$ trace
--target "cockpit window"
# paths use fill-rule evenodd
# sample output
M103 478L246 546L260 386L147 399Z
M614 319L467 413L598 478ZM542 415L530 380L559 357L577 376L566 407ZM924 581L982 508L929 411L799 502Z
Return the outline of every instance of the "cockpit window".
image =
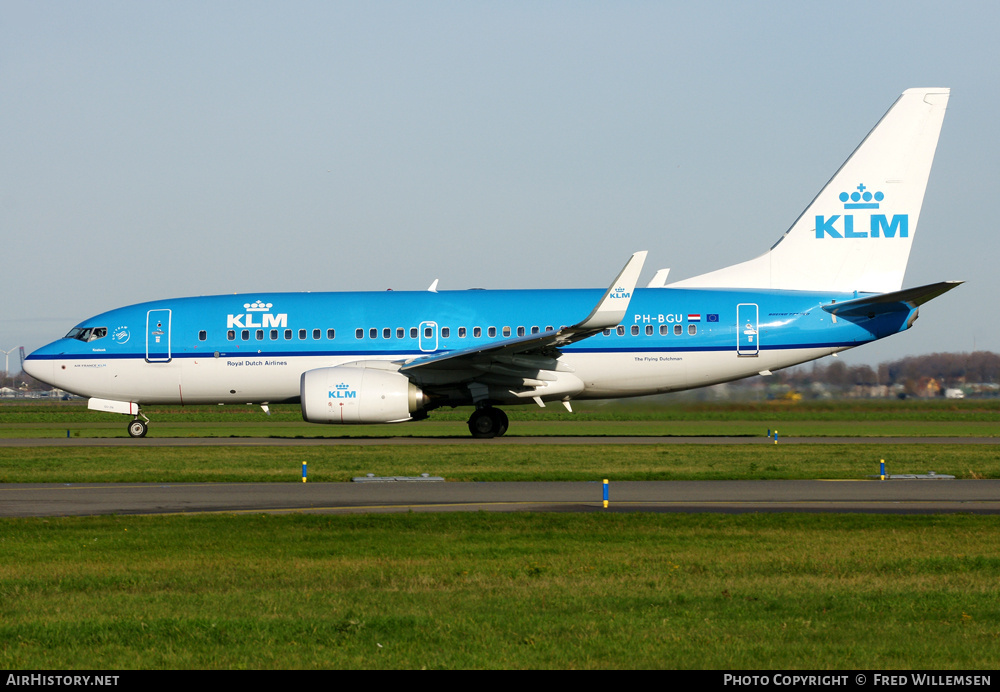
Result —
M96 328L74 328L64 337L79 340L85 342L91 342L104 337L107 335L107 328L102 327Z

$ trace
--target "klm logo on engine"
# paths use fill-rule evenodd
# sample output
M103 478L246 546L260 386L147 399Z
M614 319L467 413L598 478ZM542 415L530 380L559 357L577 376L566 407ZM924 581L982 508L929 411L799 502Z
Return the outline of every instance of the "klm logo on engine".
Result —
M870 213L868 227L864 231L864 216L860 216L856 228L855 215L851 214L838 214L828 217L821 215L816 216L815 238L822 239L826 237L842 239L861 238L909 238L908 214L897 214L892 216L891 220L884 214ZM844 204L844 210L878 210L885 195L880 191L873 193L867 190L865 184L860 184L855 192L849 194L845 192L840 193L839 198Z
M357 399L357 391L351 390L347 384L342 383L336 385L334 389L328 391L328 398L333 399Z
M227 329L276 328L286 328L288 320L287 313L270 314L272 303L264 303L260 300L244 304L245 313L237 314L228 314L227 319ZM257 317L261 321L254 321Z

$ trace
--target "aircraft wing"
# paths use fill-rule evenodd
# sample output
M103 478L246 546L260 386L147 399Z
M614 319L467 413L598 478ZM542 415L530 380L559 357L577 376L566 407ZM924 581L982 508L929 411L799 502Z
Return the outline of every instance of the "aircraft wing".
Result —
M496 341L463 349L432 354L411 359L402 364L398 371L414 379L439 384L480 381L517 386L538 386L555 379L554 371L566 369L557 362L560 347L585 339L604 330L616 328L626 313L647 253L642 251L633 254L622 270L587 317L571 326L566 326L536 334Z

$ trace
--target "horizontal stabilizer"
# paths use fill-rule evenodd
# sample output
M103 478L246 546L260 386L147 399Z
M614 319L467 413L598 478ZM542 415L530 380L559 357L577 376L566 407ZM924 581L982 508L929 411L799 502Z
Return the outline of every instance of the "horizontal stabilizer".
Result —
M855 317L873 317L880 314L915 308L927 302L960 285L963 281L946 281L923 286L889 293L866 296L851 300L822 306L823 310L840 317L848 318Z

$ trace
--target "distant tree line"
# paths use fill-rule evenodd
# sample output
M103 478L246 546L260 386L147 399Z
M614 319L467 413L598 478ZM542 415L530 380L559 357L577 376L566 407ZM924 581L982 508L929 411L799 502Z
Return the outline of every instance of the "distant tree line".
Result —
M827 359L776 373L777 381L797 389L805 389L818 383L843 390L859 387L886 387L912 394L927 395L927 392L985 384L1000 385L1000 353L978 351L970 353L937 353L902 358L898 360L882 363L874 368L868 365L849 366L839 359Z

